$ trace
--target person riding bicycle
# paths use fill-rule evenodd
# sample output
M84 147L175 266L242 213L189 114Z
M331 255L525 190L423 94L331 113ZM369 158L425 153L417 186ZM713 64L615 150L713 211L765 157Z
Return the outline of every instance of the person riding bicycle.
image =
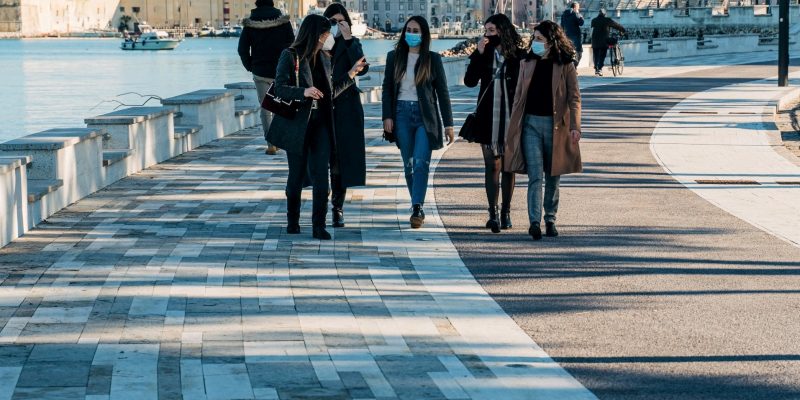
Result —
M592 33L592 49L596 76L602 76L602 70L604 66L604 61L606 57L610 38L610 29L613 28L623 33L625 32L625 28L621 25L610 18L606 17L606 10L601 8L597 16L591 21Z

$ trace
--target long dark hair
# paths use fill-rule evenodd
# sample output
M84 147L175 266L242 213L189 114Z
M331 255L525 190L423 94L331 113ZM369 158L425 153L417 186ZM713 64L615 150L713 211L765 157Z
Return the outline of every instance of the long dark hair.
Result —
M550 43L549 58L560 64L564 65L570 63L575 59L576 51L571 41L567 38L565 33L561 27L553 21L545 20L534 27L534 30L542 34Z
M505 14L495 14L486 19L484 25L491 23L495 25L497 29L504 58L516 58L519 54L519 50L523 48L523 40L509 19Z
M420 16L410 16L404 26L400 37L395 47L394 78L396 82L401 82L406 72L408 59L409 47L405 39L406 31L408 24L412 21L416 22L420 25L422 40L419 51L418 69L416 71L415 84L419 85L428 80L431 76L431 58L430 49L431 37L429 25L424 17Z
M303 59L314 64L316 61L317 48L320 37L331 29L331 26L328 18L314 14L310 14L305 17L299 29L296 40L290 47L296 51L300 59Z
M335 2L329 5L323 13L323 17L330 18L337 14L341 14L350 27L352 23L347 10L341 3Z

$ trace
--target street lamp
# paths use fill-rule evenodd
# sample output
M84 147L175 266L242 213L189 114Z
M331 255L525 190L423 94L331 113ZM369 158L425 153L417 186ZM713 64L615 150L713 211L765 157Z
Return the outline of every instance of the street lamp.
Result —
M779 21L778 68L778 84L780 87L784 87L788 86L789 49L789 0L779 0Z

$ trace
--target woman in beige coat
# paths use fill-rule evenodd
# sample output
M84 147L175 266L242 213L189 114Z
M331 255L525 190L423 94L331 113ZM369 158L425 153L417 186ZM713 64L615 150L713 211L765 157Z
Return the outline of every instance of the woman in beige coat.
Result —
M505 145L504 170L528 174L528 213L530 225L529 233L535 241L543 238L540 225L543 207L546 226L546 236L554 237L558 235L555 223L559 200L559 184L561 175L582 171L579 143L581 136L580 118L581 114L581 103L576 70L573 62L575 49L560 26L551 21L544 21L535 27L530 53L526 59L521 61L518 82ZM543 176L545 181L544 198L542 187Z

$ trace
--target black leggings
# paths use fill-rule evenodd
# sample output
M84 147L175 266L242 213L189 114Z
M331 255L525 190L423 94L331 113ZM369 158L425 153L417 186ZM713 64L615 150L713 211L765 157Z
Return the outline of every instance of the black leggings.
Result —
M490 208L496 207L501 186L502 186L502 204L504 210L509 210L513 194L515 183L515 174L512 172L502 172L502 157L495 156L490 146L481 145L485 164L485 188Z

